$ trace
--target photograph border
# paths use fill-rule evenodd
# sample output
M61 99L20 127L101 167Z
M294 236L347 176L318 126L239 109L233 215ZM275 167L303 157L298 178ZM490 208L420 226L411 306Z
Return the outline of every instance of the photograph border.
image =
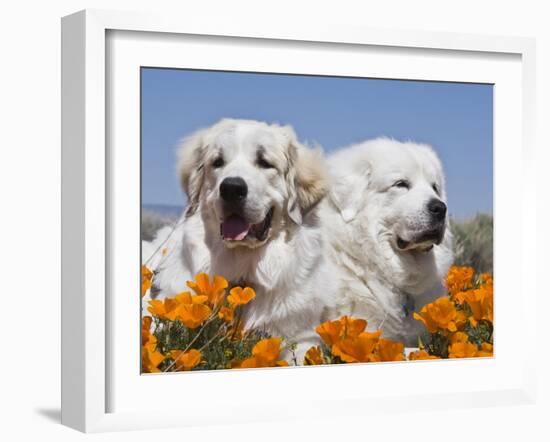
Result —
M189 422L172 410L150 415L144 423L142 414L106 412L106 398L109 387L106 374L109 345L107 341L108 315L106 288L109 275L106 248L110 240L106 226L109 215L106 151L106 122L109 112L106 106L106 32L110 30L139 31L194 35L237 37L374 46L502 53L521 55L523 77L522 145L524 185L534 181L534 169L535 41L527 38L483 36L459 34L367 29L344 26L317 27L308 25L221 22L201 20L196 17L170 17L136 13L87 10L63 18L62 23L62 424L87 432L188 425L202 422ZM532 348L524 348L526 372L523 389L487 393L484 403L493 404L531 403L534 399L535 371ZM522 243L523 257L536 255L534 232L535 214L536 193L523 191L522 196L523 219ZM416 409L431 408L440 403L459 402L454 394L416 399ZM536 303L536 285L534 279L530 284L531 291L520 298L518 308L525 310ZM382 398L375 408L389 411L396 408L396 400ZM367 413L373 406L356 404L358 413ZM321 406L312 411L304 411L303 416L322 415ZM524 260L518 267L525 273L528 264ZM283 411L272 419L284 419ZM530 324L528 333L535 329L535 324Z

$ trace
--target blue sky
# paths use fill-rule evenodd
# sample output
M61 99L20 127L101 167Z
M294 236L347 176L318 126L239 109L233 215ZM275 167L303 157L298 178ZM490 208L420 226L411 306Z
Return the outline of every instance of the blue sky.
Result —
M225 117L254 119L292 125L301 141L318 142L327 151L378 136L385 136L431 144L439 154L446 172L449 210L452 216L463 219L479 212L492 212L493 190L493 105L493 89L491 85L390 80L216 72L149 68L142 68L142 204L184 205L185 201L175 173L175 149L179 140L197 129L208 126Z

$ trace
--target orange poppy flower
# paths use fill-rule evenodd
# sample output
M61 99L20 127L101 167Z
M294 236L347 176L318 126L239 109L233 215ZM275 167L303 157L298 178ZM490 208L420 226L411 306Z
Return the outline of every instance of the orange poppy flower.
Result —
M304 359L304 365L321 365L324 363L322 354L321 350L319 346L314 346L309 349L306 353Z
M243 361L240 366L242 368L276 367L277 366L287 366L289 362L282 360L278 360L281 350L280 346L282 341L281 338L276 337L261 340L253 347L252 354L253 356Z
M162 319L175 320L176 316L176 308L178 307L179 303L172 298L166 298L163 300L150 300L148 310L151 314Z
M177 309L181 302L179 302L174 298L165 298L163 304L164 313L162 317L169 320L173 321L176 319L177 313Z
M143 297L150 288L151 288L152 284L153 273L149 268L142 264L141 269L141 282L142 286L141 291L141 296Z
M446 286L452 298L456 293L471 288L472 284L472 280L474 273L474 269L470 267L456 266L452 266L449 270L446 280Z
M179 319L181 307L185 305L191 306L192 305L201 305L208 300L206 296L193 296L188 292L182 292L174 298L166 298L163 300L150 300L148 311L159 318L173 321ZM204 311L209 310L208 306L204 306L198 311ZM183 316L187 318L187 315Z
M281 345L282 341L281 338L276 337L272 338L264 339L258 342L253 348L252 354L256 357L263 361L267 364L271 364L275 362L278 358L281 350Z
M405 360L404 349L404 344L402 343L384 339L379 339L375 354L371 360L376 360L377 362L396 361L401 361Z
M243 287L235 287L230 290L230 293L227 298L228 301L231 306L245 305L255 298L256 295L254 290L249 287L241 288Z
M424 306L419 313L413 313L414 318L422 322L426 327L430 333L434 333L439 330L447 330L453 332L457 330L456 320L457 318L457 311L455 305L448 297L444 296L431 303Z
M166 313L164 305L164 302L161 300L151 300L147 303L149 304L148 311L154 316L158 317L162 319L166 319Z
M469 291L458 291L460 292L456 292L452 297L452 300L458 304L461 305L463 305L465 301L465 297Z
M192 296L190 292L185 291L178 294L174 299L175 300L177 304L203 304L207 302L208 301L208 297L204 295L198 295Z
M142 327L141 332L142 346L147 344L149 343L151 338L155 338L152 336L150 332L150 328L152 323L152 318L149 316L147 316L142 318Z
M343 326L342 333L342 338L354 338L360 335L365 329L367 325L367 321L363 319L356 319L348 316L344 316L339 319Z
M190 371L200 363L202 359L202 355L200 351L195 349L192 349L182 354L182 351L177 350L173 350L170 352L170 356L175 362L175 371Z
M316 332L320 335L322 339L327 345L331 346L343 339L350 338L354 338L360 335L365 329L367 325L367 321L362 319L357 319L343 315L339 320L325 322L321 324L316 328Z
M468 342L469 338L467 334L463 332L456 332L450 335L450 342L451 344L458 343L464 343Z
M234 309L229 307L221 307L221 308L218 314L218 317L223 320L227 322L230 322L234 320Z
M360 333L357 337L347 338L341 340L332 346L332 354L340 358L342 361L350 363L365 362L374 359L372 354L375 349L381 333L379 330L373 333L365 332Z
M481 285L488 286L493 286L493 277L491 273L484 273L480 274L480 279Z
M468 318L465 311L463 310L458 310L458 308L456 312L455 324L458 330L463 330L467 322L468 322Z
M472 312L472 317L470 318L471 324L475 326L479 320L485 320L493 322L493 291L491 286L483 286L478 289L468 291L464 295L465 302L468 304Z
M479 357L492 357L493 355L493 345L485 342L481 344L480 348L477 353L478 358Z
M156 345L156 338L152 337L153 339L146 345L142 346L142 350L141 354L142 358L142 371L146 373L153 373L160 372L159 365L164 361L165 357L160 352L155 349Z
M327 345L331 346L337 343L340 339L341 334L343 326L339 320L334 321L328 321L323 323L316 327L316 331Z
M468 342L457 342L449 345L449 358L469 358L477 356L477 347L475 344Z
M441 358L437 356L431 355L427 352L424 350L420 350L412 352L409 355L409 360L424 360L437 359L441 359Z
M212 311L209 307L203 304L180 304L177 308L175 312L175 319L179 320L187 327L191 329L197 328L199 326L209 317Z
M193 290L198 295L207 297L208 301L213 305L217 305L221 300L225 294L225 290L228 286L228 281L223 277L215 275L211 284L209 274L201 273L195 276L195 281L187 281L187 286Z

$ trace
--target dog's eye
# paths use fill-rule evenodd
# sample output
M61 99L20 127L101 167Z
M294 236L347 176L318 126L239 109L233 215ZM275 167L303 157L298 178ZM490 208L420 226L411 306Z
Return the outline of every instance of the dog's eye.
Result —
M213 161L212 166L214 168L220 168L220 167L224 166L225 163L223 158L222 157L218 157Z
M433 183L435 184L432 184L432 188L436 193L437 194L439 195L439 189L437 185L438 184Z
M270 163L263 158L262 159L261 157L257 159L257 165L262 168L266 169L275 168L275 166Z
M409 189L410 187L410 185L408 181L404 180L398 180L393 184L393 188L394 187Z

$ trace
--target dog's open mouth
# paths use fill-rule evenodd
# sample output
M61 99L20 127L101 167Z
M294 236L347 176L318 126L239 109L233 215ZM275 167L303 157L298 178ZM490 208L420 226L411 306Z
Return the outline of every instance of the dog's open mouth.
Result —
M271 225L274 209L275 208L271 208L264 219L264 220L256 224L249 224L240 214L232 214L223 221L220 226L220 232L223 239L229 241L242 241L246 239L255 239L259 241L264 241L267 237Z
M413 250L430 251L434 245L439 245L443 238L445 228L439 229L440 228L427 231L410 241L405 240L399 236L396 237L396 244L399 249L404 251L407 250Z

